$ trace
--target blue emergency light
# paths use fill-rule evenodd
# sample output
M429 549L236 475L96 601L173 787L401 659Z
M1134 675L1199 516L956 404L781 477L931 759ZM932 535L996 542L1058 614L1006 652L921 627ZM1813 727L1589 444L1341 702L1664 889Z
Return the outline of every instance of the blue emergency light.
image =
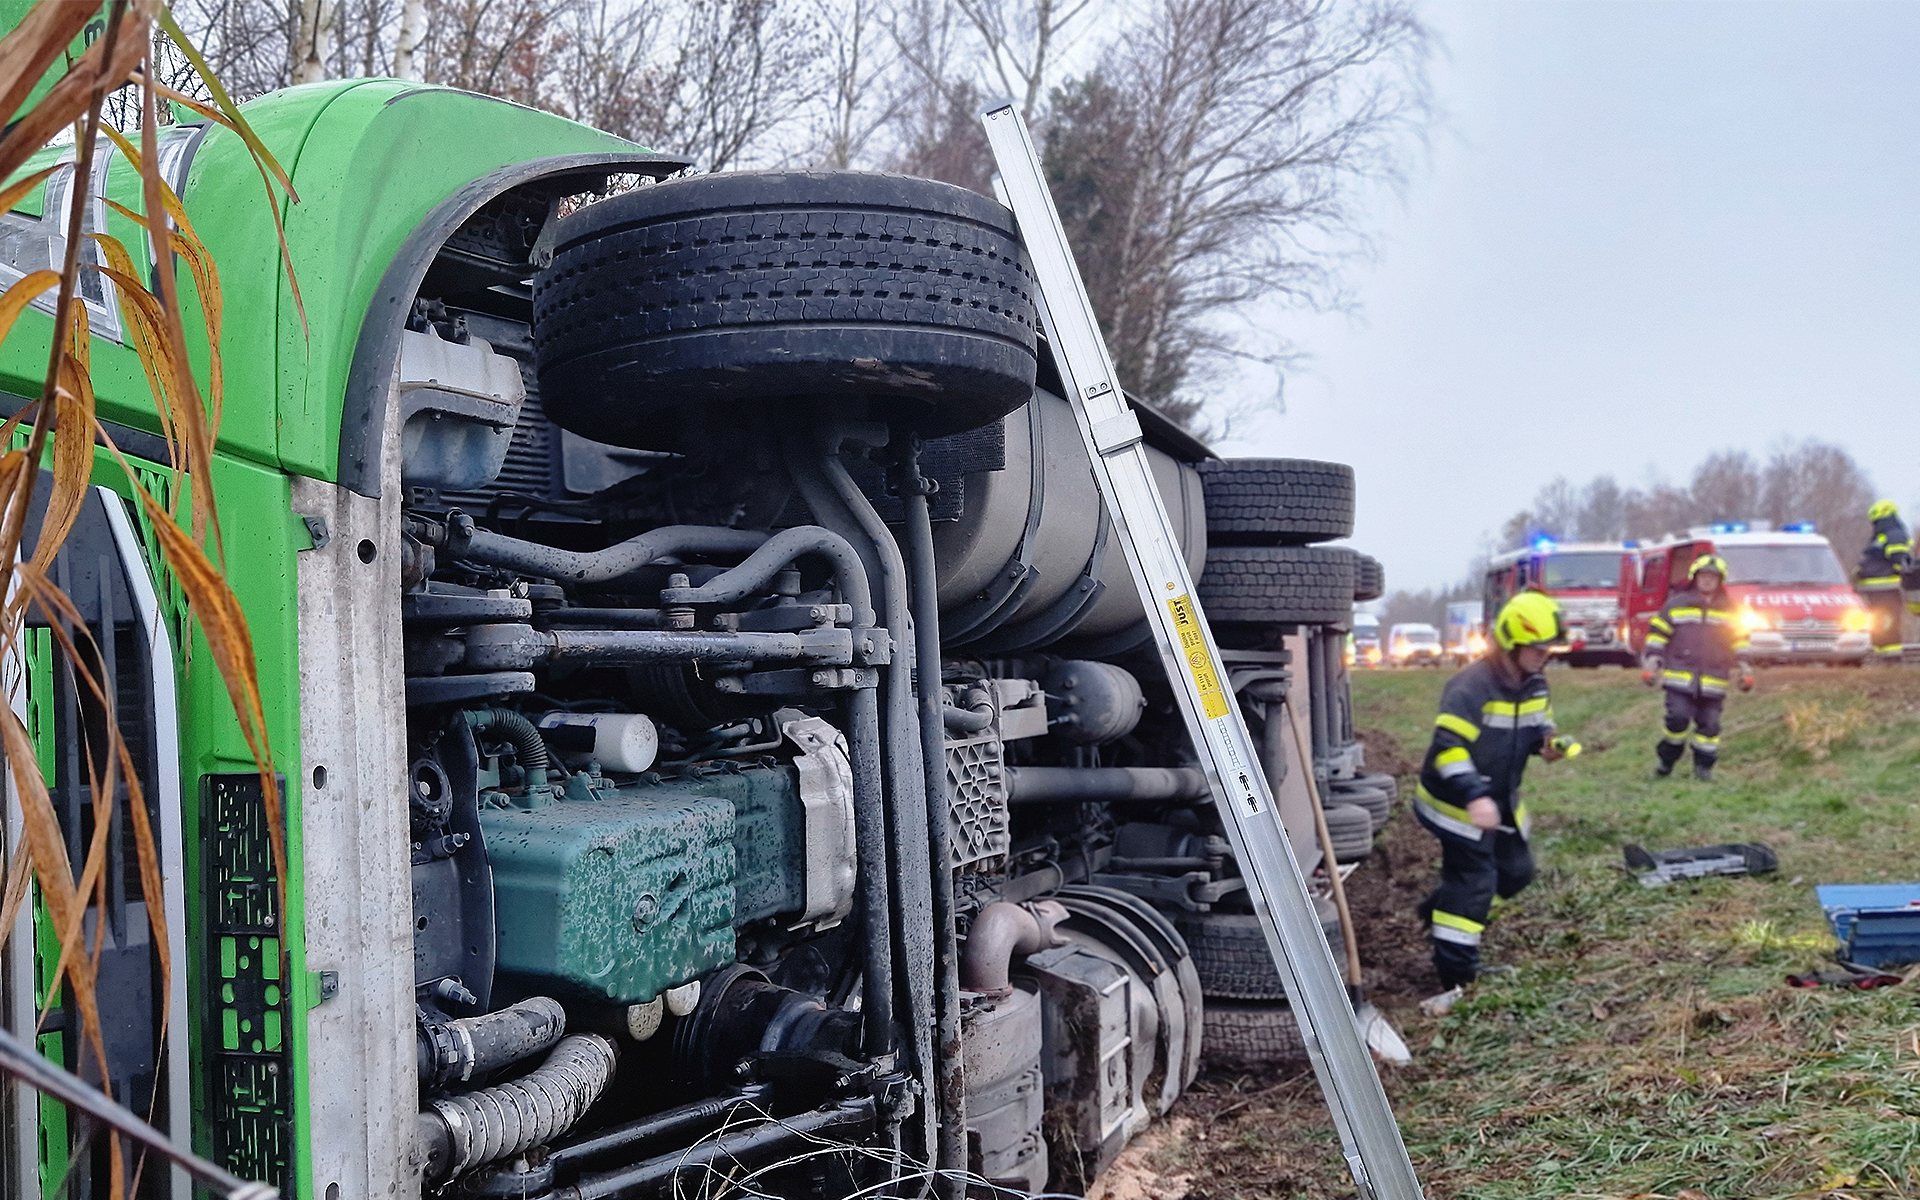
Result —
M1809 521L1801 521L1788 523L1781 526L1782 532L1799 533L1817 533L1816 523Z
M1556 543L1552 537L1542 535L1535 538L1532 547L1537 553L1547 553L1553 551L1556 547Z
M1748 532L1748 525L1744 522L1722 522L1710 525L1710 532L1717 534L1735 534Z

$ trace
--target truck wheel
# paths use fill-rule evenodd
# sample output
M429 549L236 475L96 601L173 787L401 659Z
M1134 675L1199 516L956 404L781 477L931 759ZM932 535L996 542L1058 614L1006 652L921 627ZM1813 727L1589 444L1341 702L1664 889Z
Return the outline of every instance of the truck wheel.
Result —
M1343 798L1331 797L1323 809L1328 826L1336 861L1340 863L1359 862L1371 853L1374 828L1372 817L1365 808L1345 802Z
M1186 942L1205 997L1232 1000L1284 1000L1286 995L1280 976L1275 969L1259 918L1252 914L1213 911L1205 914L1181 914L1174 922ZM1337 912L1331 902L1315 896L1315 908L1329 946L1337 956L1345 953Z
M823 399L868 401L874 416L899 422L929 436L976 428L1028 402L1036 373L1036 321L1030 270L1007 208L971 191L934 181L871 172L728 172L662 183L601 201L562 221L552 262L534 278L534 351L546 413L558 424L597 440L637 448L674 448L690 434L685 418L692 405L709 421L738 425L742 403L816 411Z
M1377 600L1385 594L1384 566L1374 557L1356 553L1354 600L1360 602Z
M1209 540L1214 545L1302 545L1351 536L1354 518L1355 486L1353 467L1345 464L1295 459L1252 458L1208 461L1199 464L1206 500Z
M1325 796L1326 803L1333 805L1350 805L1365 810L1369 816L1372 832L1376 833L1385 826L1391 813L1394 797L1386 791L1369 787L1344 787L1335 784Z
M1227 1070L1255 1070L1279 1064L1306 1060L1307 1054L1295 1016L1286 1002L1225 1002L1206 1005L1203 1056L1208 1065Z
M1197 588L1207 616L1213 621L1270 624L1334 624L1351 619L1354 558L1350 551L1338 548L1273 546L1210 546Z

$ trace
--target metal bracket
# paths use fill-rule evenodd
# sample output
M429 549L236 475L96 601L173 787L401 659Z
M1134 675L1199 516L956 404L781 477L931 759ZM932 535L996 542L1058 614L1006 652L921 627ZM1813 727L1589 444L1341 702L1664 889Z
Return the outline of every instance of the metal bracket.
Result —
M311 539L309 550L322 550L331 540L330 528L324 516L296 514L303 523Z

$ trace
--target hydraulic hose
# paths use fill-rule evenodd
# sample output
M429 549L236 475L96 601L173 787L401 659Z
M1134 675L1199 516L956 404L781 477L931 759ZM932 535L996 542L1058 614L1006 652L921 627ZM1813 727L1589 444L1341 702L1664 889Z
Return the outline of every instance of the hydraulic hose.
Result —
M931 900L935 939L934 1048L938 1126L935 1192L946 1200L962 1200L967 1162L966 1088L962 1050L951 819L945 740L947 704L941 676L941 651L936 568L926 482L918 470L916 438L911 449L903 448L893 471L906 508L905 532L915 635L919 726L929 834ZM991 720L991 703L986 704L986 717Z
M541 1066L515 1080L475 1091L432 1099L416 1120L416 1134L423 1157L425 1176L430 1183L440 1183L476 1166L522 1154L559 1136L579 1120L604 1091L617 1067L618 1052L613 1041L596 1033L565 1037Z
M490 708L479 710L468 710L465 716L476 738L491 734L509 743L515 750L517 761L524 772L528 786L545 783L552 760L544 738L530 719L515 711L501 708Z
M816 456L823 478L875 547L888 625L894 632L894 659L885 677L885 730L894 862L897 871L899 915L897 931L905 980L906 1017L911 1036L914 1074L928 1095L935 1094L933 1039L933 996L935 989L935 927L931 874L932 861L925 778L925 758L912 680L921 667L913 638L906 567L893 535L839 458L839 436L830 434L817 443ZM922 1105L922 1155L936 1157L939 1132L937 1105ZM939 661L936 655L931 668L937 681Z
M757 591L797 558L811 554L822 556L833 564L835 581L853 611L853 626L872 627L875 619L868 576L864 565L850 543L842 535L818 526L800 526L784 530L770 538L738 566L728 569L699 587L667 588L660 592L662 605L682 605L735 602Z
M726 554L749 554L768 539L766 532L713 526L678 525L660 527L599 551L570 551L478 529L469 515L456 510L449 512L446 523L446 548L452 558L507 567L571 584L602 583L625 577L663 556L687 553Z
M566 1022L565 1011L556 999L536 995L494 1012L419 1026L417 1033L417 1068L422 1086L432 1089L486 1075L550 1049L564 1034Z

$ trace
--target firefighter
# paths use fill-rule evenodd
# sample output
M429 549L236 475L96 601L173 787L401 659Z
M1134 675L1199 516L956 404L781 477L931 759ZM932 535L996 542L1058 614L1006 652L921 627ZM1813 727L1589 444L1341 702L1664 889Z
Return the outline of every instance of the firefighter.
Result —
M1689 564L1688 588L1673 595L1651 621L1643 657L1642 682L1665 689L1665 734L1657 745L1656 776L1669 776L1687 748L1689 724L1692 728L1693 775L1698 780L1709 781L1718 758L1722 708L1730 682L1736 679L1742 692L1753 689L1753 671L1746 659L1748 639L1724 586L1727 570L1724 559L1706 552Z
M1421 769L1414 807L1418 820L1442 842L1441 882L1418 910L1429 927L1434 964L1444 991L1421 1004L1430 1016L1448 1011L1479 972L1479 947L1494 897L1510 898L1529 885L1535 871L1528 843L1531 821L1518 790L1528 759L1536 753L1549 762L1565 756L1551 738L1554 728L1547 682L1542 673L1553 645L1564 640L1557 603L1541 592L1525 591L1506 602L1493 622L1490 652L1451 677L1444 690L1432 740Z
M1872 505L1868 514L1871 524L1871 534L1855 572L1855 586L1871 616L1875 660L1881 662L1899 662L1902 651L1902 576L1914 568L1909 533L1893 502L1883 499Z

